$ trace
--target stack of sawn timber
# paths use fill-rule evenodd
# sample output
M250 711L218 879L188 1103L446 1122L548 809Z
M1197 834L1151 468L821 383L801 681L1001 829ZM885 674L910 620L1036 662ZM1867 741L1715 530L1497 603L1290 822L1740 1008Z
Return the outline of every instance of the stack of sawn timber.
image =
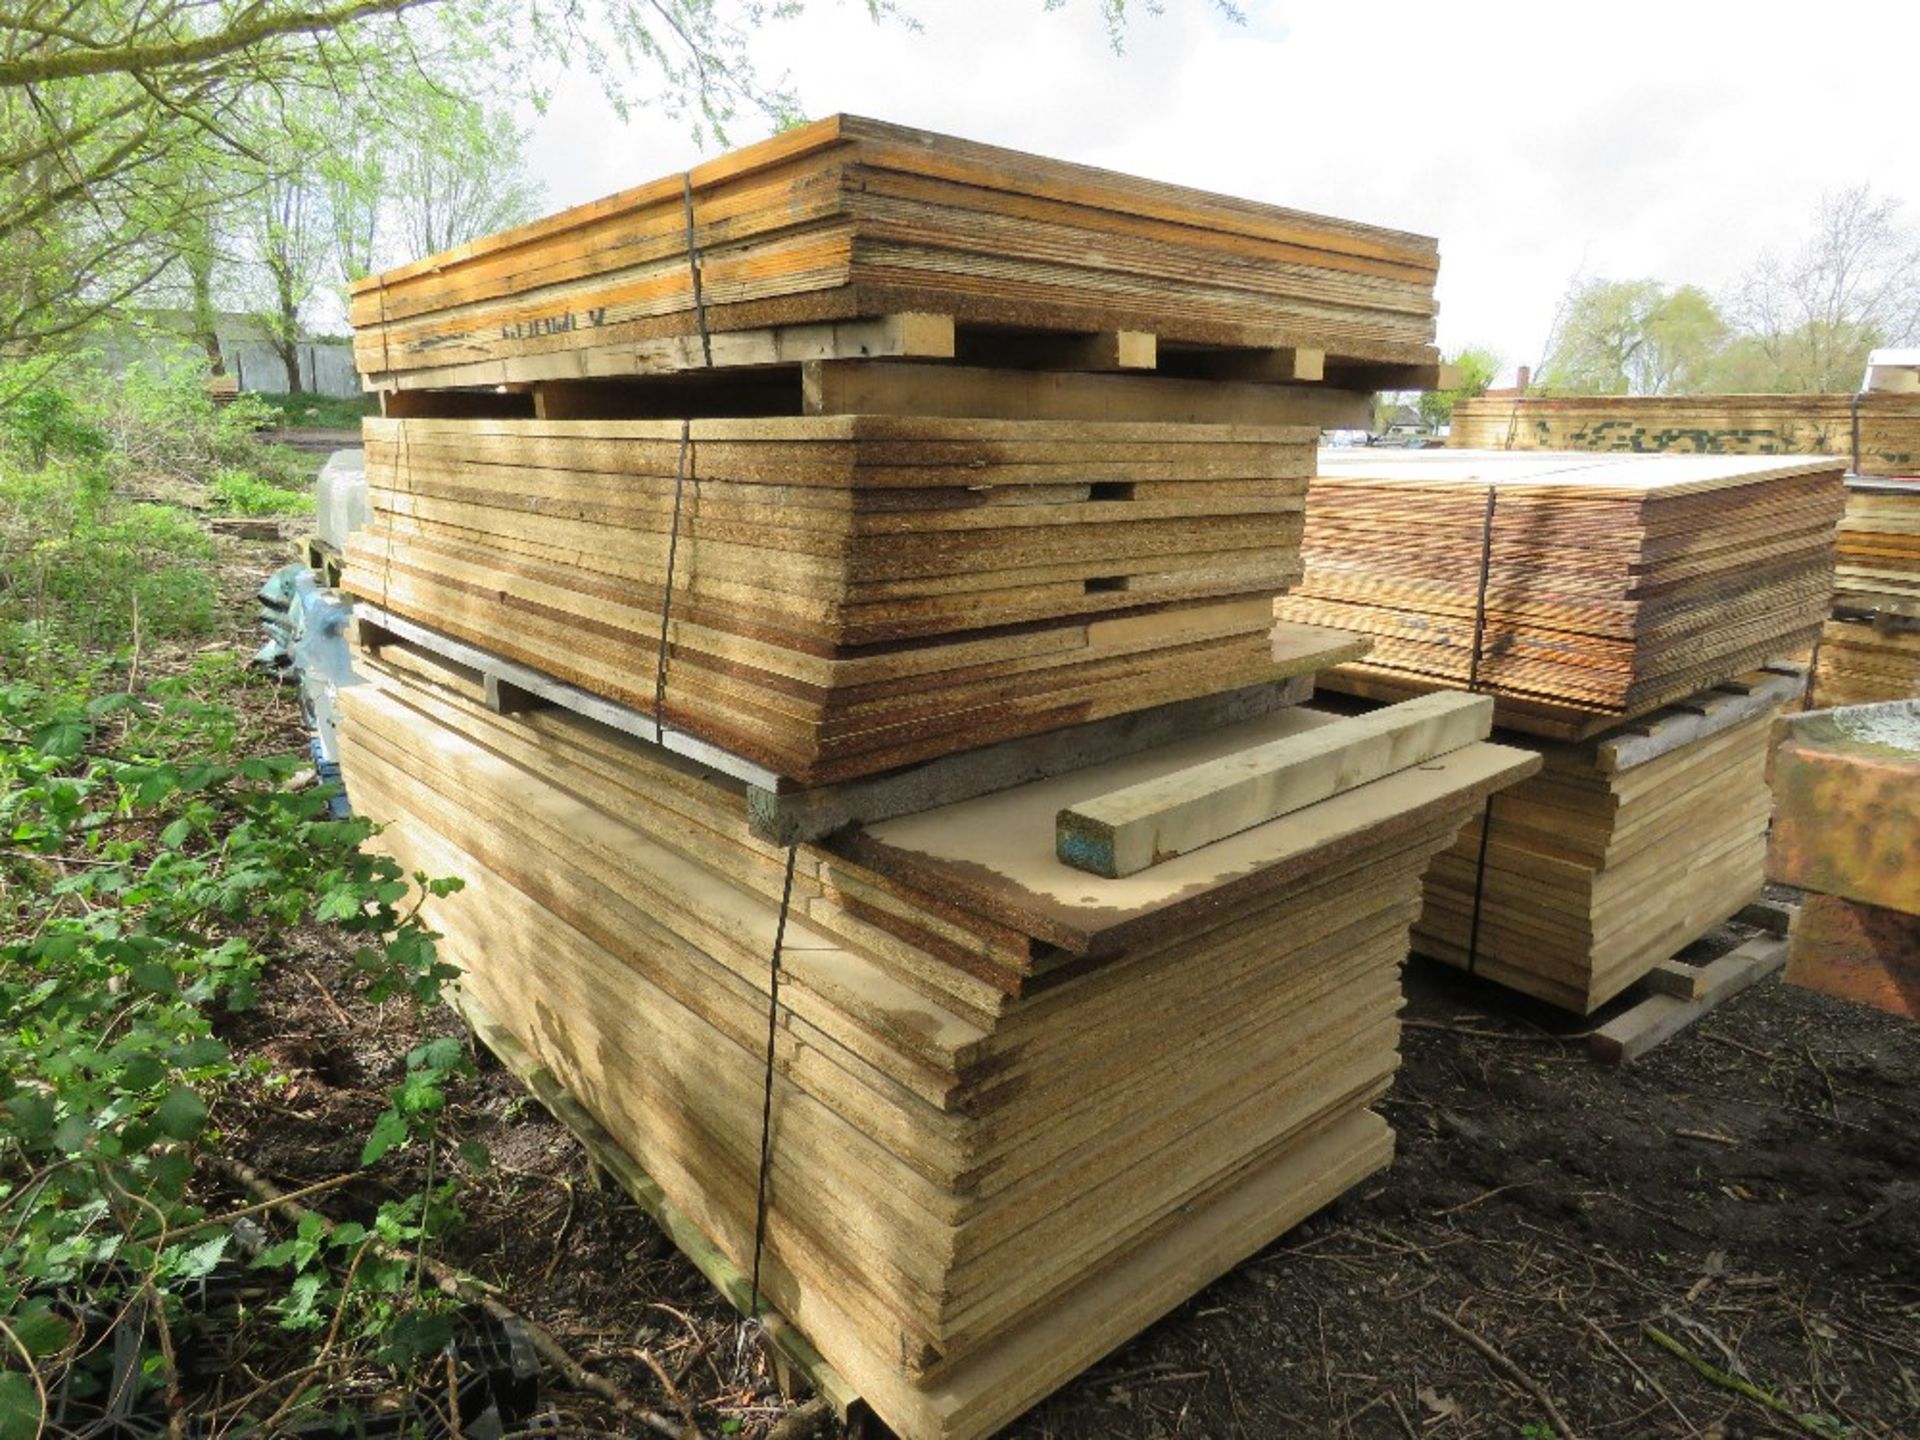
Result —
M1797 702L1805 684L1804 671L1785 666L1742 676L1596 739L1571 744L1503 736L1508 743L1540 752L1542 771L1492 799L1427 873L1424 909L1414 929L1414 949L1570 1011L1588 1014L1752 901L1763 885L1771 798L1766 779L1770 732L1782 709Z
M987 1434L1390 1158L1391 1132L1366 1106L1386 1090L1397 1060L1398 973L1426 865L1489 794L1538 766L1530 754L1477 741L1122 880L1099 880L1054 859L1055 814L1088 798L1331 721L1297 706L1191 740L800 847L782 963L764 1285L772 1301L905 1440L967 1440ZM684 1212L743 1270L752 1259L769 974L785 852L750 836L740 787L560 709L504 717L485 708L479 677L396 641L357 659L371 683L343 693L342 760L357 806L390 823L379 840L411 871L463 876L468 886L427 911L466 987L599 1117Z
M1639 396L1519 396L1469 398L1453 410L1448 444L1453 448L1473 449L1765 455L1823 454L1839 457L1861 475L1895 476L1920 474L1920 393Z
M1164 342L1316 348L1333 359L1431 365L1438 249L1432 239L1228 198L853 117L833 116L680 173L356 283L350 302L358 367L378 389L509 383L699 365L718 337L754 328L812 325L895 314L932 313L970 324L1066 331L1145 330Z
M346 587L377 606L649 713L659 693L666 722L804 784L829 783L1015 737L1297 674L1310 667L1320 644L1275 644L1271 598L1297 578L1303 503L1316 436L1300 427L854 416L692 422L378 419L366 422L372 524L347 546Z
M1455 686L1496 696L1496 725L1554 738L1579 739L1814 643L1834 586L1834 530L1843 506L1842 472L1836 462L1805 457L1770 460L1690 456L1534 455L1447 451L1324 453L1311 491L1303 582L1276 606L1281 618L1349 629L1375 639L1369 656L1328 676L1329 686L1381 699Z

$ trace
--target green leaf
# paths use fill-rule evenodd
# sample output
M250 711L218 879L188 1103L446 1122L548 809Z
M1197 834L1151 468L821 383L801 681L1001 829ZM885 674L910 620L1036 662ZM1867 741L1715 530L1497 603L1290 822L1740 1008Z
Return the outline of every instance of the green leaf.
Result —
M210 1274L223 1258L230 1240L228 1233L221 1233L209 1240L189 1248L175 1248L170 1257L172 1274L179 1279L198 1279Z
M491 1164L491 1154L487 1146L477 1140L461 1140L457 1148L459 1154L466 1163L475 1169L487 1169Z
M133 966L128 970L129 977L136 986L150 993L170 996L178 993L177 979L172 969L167 965L155 962L144 962Z
M464 1043L459 1037L443 1036L429 1041L417 1047L408 1054L407 1061L410 1067L445 1072L456 1070L464 1063L466 1053Z
M405 1121L395 1109L388 1109L377 1118L369 1137L363 1148L360 1163L364 1166L376 1162L391 1150L405 1143L409 1137L409 1131Z
M191 835L193 827L190 818L183 816L166 826L160 833L159 842L165 849L178 850Z
M56 1122L56 1111L52 1099L35 1091L14 1094L8 1101L8 1112L12 1127L29 1145L42 1143L51 1134Z
M57 1353L69 1343L72 1332L68 1323L52 1312L45 1300L31 1302L8 1321L17 1338L34 1357L39 1358Z
M0 1440L36 1440L42 1429L42 1409L36 1388L27 1375L17 1370L0 1371Z
M198 1137L204 1129L208 1119L208 1109L202 1097L190 1087L178 1086L167 1095L154 1112L154 1120L162 1132L175 1140L190 1141Z
M41 726L34 734L35 749L49 758L65 760L74 758L82 752L89 736L89 728L84 722L68 719Z

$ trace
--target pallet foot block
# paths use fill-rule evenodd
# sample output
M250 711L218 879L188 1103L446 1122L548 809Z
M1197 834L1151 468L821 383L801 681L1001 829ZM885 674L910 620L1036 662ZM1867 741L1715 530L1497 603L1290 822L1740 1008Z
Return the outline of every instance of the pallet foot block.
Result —
M1310 805L1125 879L1101 880L1054 858L1054 816L1084 799L1338 721L1295 706L954 805L863 826L796 850L776 1018L764 1287L774 1307L842 1382L905 1440L979 1440L1391 1158L1391 1132L1369 1108L1388 1088L1397 1062L1400 965L1426 864L1488 795L1536 768L1537 756L1480 741ZM467 888L427 905L463 987L639 1168L701 1243L738 1272L752 1265L772 947L788 853L750 830L743 789L565 708L490 709L480 672L421 662L397 639L355 659L369 682L343 691L342 760L358 807L385 825L377 840L411 872L462 876Z
M1692 1025L1711 1010L1781 969L1787 959L1787 943L1774 937L1762 937L1746 943L1702 967L1689 996L1658 992L1589 1034L1589 1051L1603 1063L1625 1066Z
M1773 758L1771 777L1775 806L1768 866L1770 879L1806 890L1909 914L1920 913L1920 701L1910 700L1805 713L1788 719Z
M1575 1013L1590 1014L1643 976L1691 1000L1697 972L1677 965L1663 976L1663 962L1753 901L1763 887L1770 797L1765 780L1768 745L1775 717L1802 692L1804 675L1788 669L1752 672L1595 739L1575 744L1509 737L1544 758L1542 772L1496 797L1429 869L1413 943L1419 951Z
M1920 1019L1920 917L1824 895L1807 895L1791 926L1785 981L1796 986L1874 1007L1911 1020Z

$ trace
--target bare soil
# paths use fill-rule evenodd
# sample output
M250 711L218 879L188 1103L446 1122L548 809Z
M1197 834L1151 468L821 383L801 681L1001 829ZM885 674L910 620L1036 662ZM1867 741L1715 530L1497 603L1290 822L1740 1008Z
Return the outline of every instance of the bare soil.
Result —
M1384 1108L1400 1137L1396 1164L1255 1257L1043 1404L1008 1433L1022 1437L1437 1437L1845 1436L1884 1440L1920 1435L1920 1027L1767 980L1625 1070L1596 1065L1578 1038L1585 1024L1435 965L1410 963L1403 1070ZM507 1305L550 1329L581 1363L660 1416L692 1416L702 1435L762 1436L805 1397L782 1398L750 1329L508 1073L490 1064L454 1107L458 1131L489 1146L495 1162L469 1178L468 1221L440 1258L492 1284ZM320 933L293 936L254 1013L234 1019L231 1040L266 1061L273 1076L217 1113L232 1152L291 1190L355 1172L361 1140L425 1029L404 1006L370 1007L357 998L341 956ZM642 1434L641 1421L595 1396L554 1386L549 1393L566 1434ZM387 1191L363 1178L314 1199L336 1219L365 1218ZM263 694L272 721L292 735L287 699ZM1744 938L1727 928L1695 948L1710 955ZM429 1028L457 1034L459 1021L441 1011Z

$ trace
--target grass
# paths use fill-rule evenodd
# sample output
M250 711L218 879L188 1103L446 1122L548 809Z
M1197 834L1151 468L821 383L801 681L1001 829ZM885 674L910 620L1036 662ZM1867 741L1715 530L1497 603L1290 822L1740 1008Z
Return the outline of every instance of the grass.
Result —
M297 396L249 391L251 398L261 403L282 427L298 429L358 429L362 418L378 413L377 401L369 396L346 398L307 394Z

